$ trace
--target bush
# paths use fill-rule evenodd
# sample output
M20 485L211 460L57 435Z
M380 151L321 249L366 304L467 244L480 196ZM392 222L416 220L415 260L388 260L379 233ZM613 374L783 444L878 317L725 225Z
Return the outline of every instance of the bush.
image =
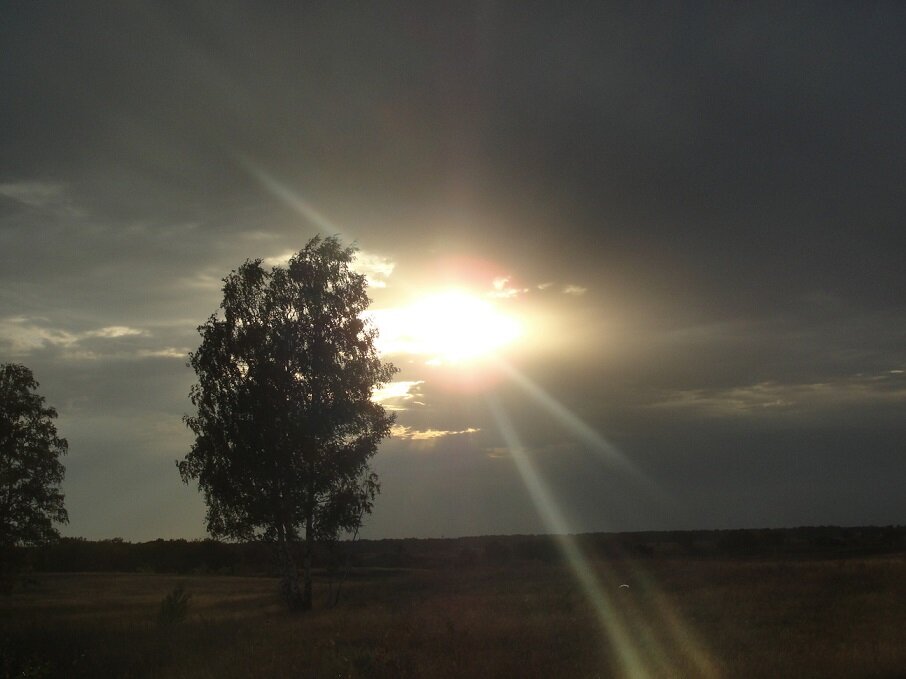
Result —
M191 595L186 593L182 585L177 585L161 602L159 613L159 622L164 625L170 625L184 621L187 616L189 602Z

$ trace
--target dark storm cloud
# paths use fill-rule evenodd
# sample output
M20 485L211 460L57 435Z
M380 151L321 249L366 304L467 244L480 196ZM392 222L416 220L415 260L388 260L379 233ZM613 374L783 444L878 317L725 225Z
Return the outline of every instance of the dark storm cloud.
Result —
M281 256L326 227L311 216L323 214L335 230L397 263L388 290L373 290L378 304L396 304L394 295L429 285L446 253L495 261L528 306L558 320L515 367L624 451L670 497L662 502L635 487L515 384L499 386L501 402L577 529L891 522L906 510L892 480L902 476L906 329L904 247L906 9L897 4L466 4L444 6L140 2L127 4L3 3L0 51L0 358L32 366L71 443L66 490L74 532L94 536L199 535L200 501L178 481L173 465L190 441L180 422L192 377L183 356L199 342L195 329L220 303L219 279L247 258ZM445 392L413 364L399 378L425 381L399 420L411 433L389 442L377 460L386 488L369 529L376 535L524 532L542 529L483 397Z
M904 19L900 10L872 5L849 6L826 11L800 6L784 8L637 8L624 11L578 12L528 36L532 68L510 60L510 112L521 108L525 113L500 122L506 153L517 160L524 179L543 189L534 195L556 200L579 227L575 240L584 246L589 229L606 262L609 249L634 260L668 257L688 277L694 292L731 305L782 302L791 291L817 290L852 295L871 303L901 299L903 290L892 248L902 242L899 225L903 194L904 92L900 85L904 54L898 35Z

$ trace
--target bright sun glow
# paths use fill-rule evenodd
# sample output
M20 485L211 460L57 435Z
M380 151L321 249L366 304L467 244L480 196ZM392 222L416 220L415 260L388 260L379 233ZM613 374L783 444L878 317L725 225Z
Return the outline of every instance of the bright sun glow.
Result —
M484 358L516 340L522 333L522 326L516 319L504 313L488 300L461 290L449 290L423 296L407 307L374 311L372 316L380 332L378 346L382 352L390 354L414 354L427 356L430 364L454 364Z

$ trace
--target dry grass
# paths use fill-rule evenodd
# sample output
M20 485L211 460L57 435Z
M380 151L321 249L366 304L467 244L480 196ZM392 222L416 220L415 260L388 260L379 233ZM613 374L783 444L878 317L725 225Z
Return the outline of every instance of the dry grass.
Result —
M37 575L29 587L0 598L0 676L215 677L607 677L626 673L578 585L567 569L520 563L507 568L452 571L370 571L347 583L342 605L293 616L284 611L275 595L276 582L265 578L115 574ZM645 670L652 676L698 676L710 669L718 677L906 677L906 560L887 557L844 561L660 561L599 563L598 577L611 598L613 624L623 631ZM160 602L179 583L192 595L186 622L164 626L156 620Z

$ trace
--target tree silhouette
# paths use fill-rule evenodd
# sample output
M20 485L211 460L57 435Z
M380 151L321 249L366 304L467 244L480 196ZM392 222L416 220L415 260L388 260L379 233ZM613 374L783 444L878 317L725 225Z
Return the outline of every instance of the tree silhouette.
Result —
M260 260L247 261L224 279L222 318L213 315L199 329L203 343L189 358L199 380L189 395L197 413L184 419L197 438L186 458L176 464L185 483L196 480L207 504L206 524L211 535L241 540L260 539L274 543L282 572L281 588L289 608L311 608L311 568L315 540L332 540L342 531L355 530L372 507L379 484L368 464L381 440L388 436L393 417L370 398L374 388L389 381L397 368L381 361L373 344L378 331L360 317L370 304L365 277L350 268L356 248L342 246L337 237L315 237L283 267L264 270ZM300 592L294 547L304 537L304 589Z
M68 516L64 506L64 497L59 487L66 472L59 458L66 453L68 446L66 439L58 437L53 421L58 415L53 408L44 406L45 399L36 392L38 385L30 369L20 364L1 364L0 369L0 549L22 544L35 544L59 537L53 522L68 523Z

